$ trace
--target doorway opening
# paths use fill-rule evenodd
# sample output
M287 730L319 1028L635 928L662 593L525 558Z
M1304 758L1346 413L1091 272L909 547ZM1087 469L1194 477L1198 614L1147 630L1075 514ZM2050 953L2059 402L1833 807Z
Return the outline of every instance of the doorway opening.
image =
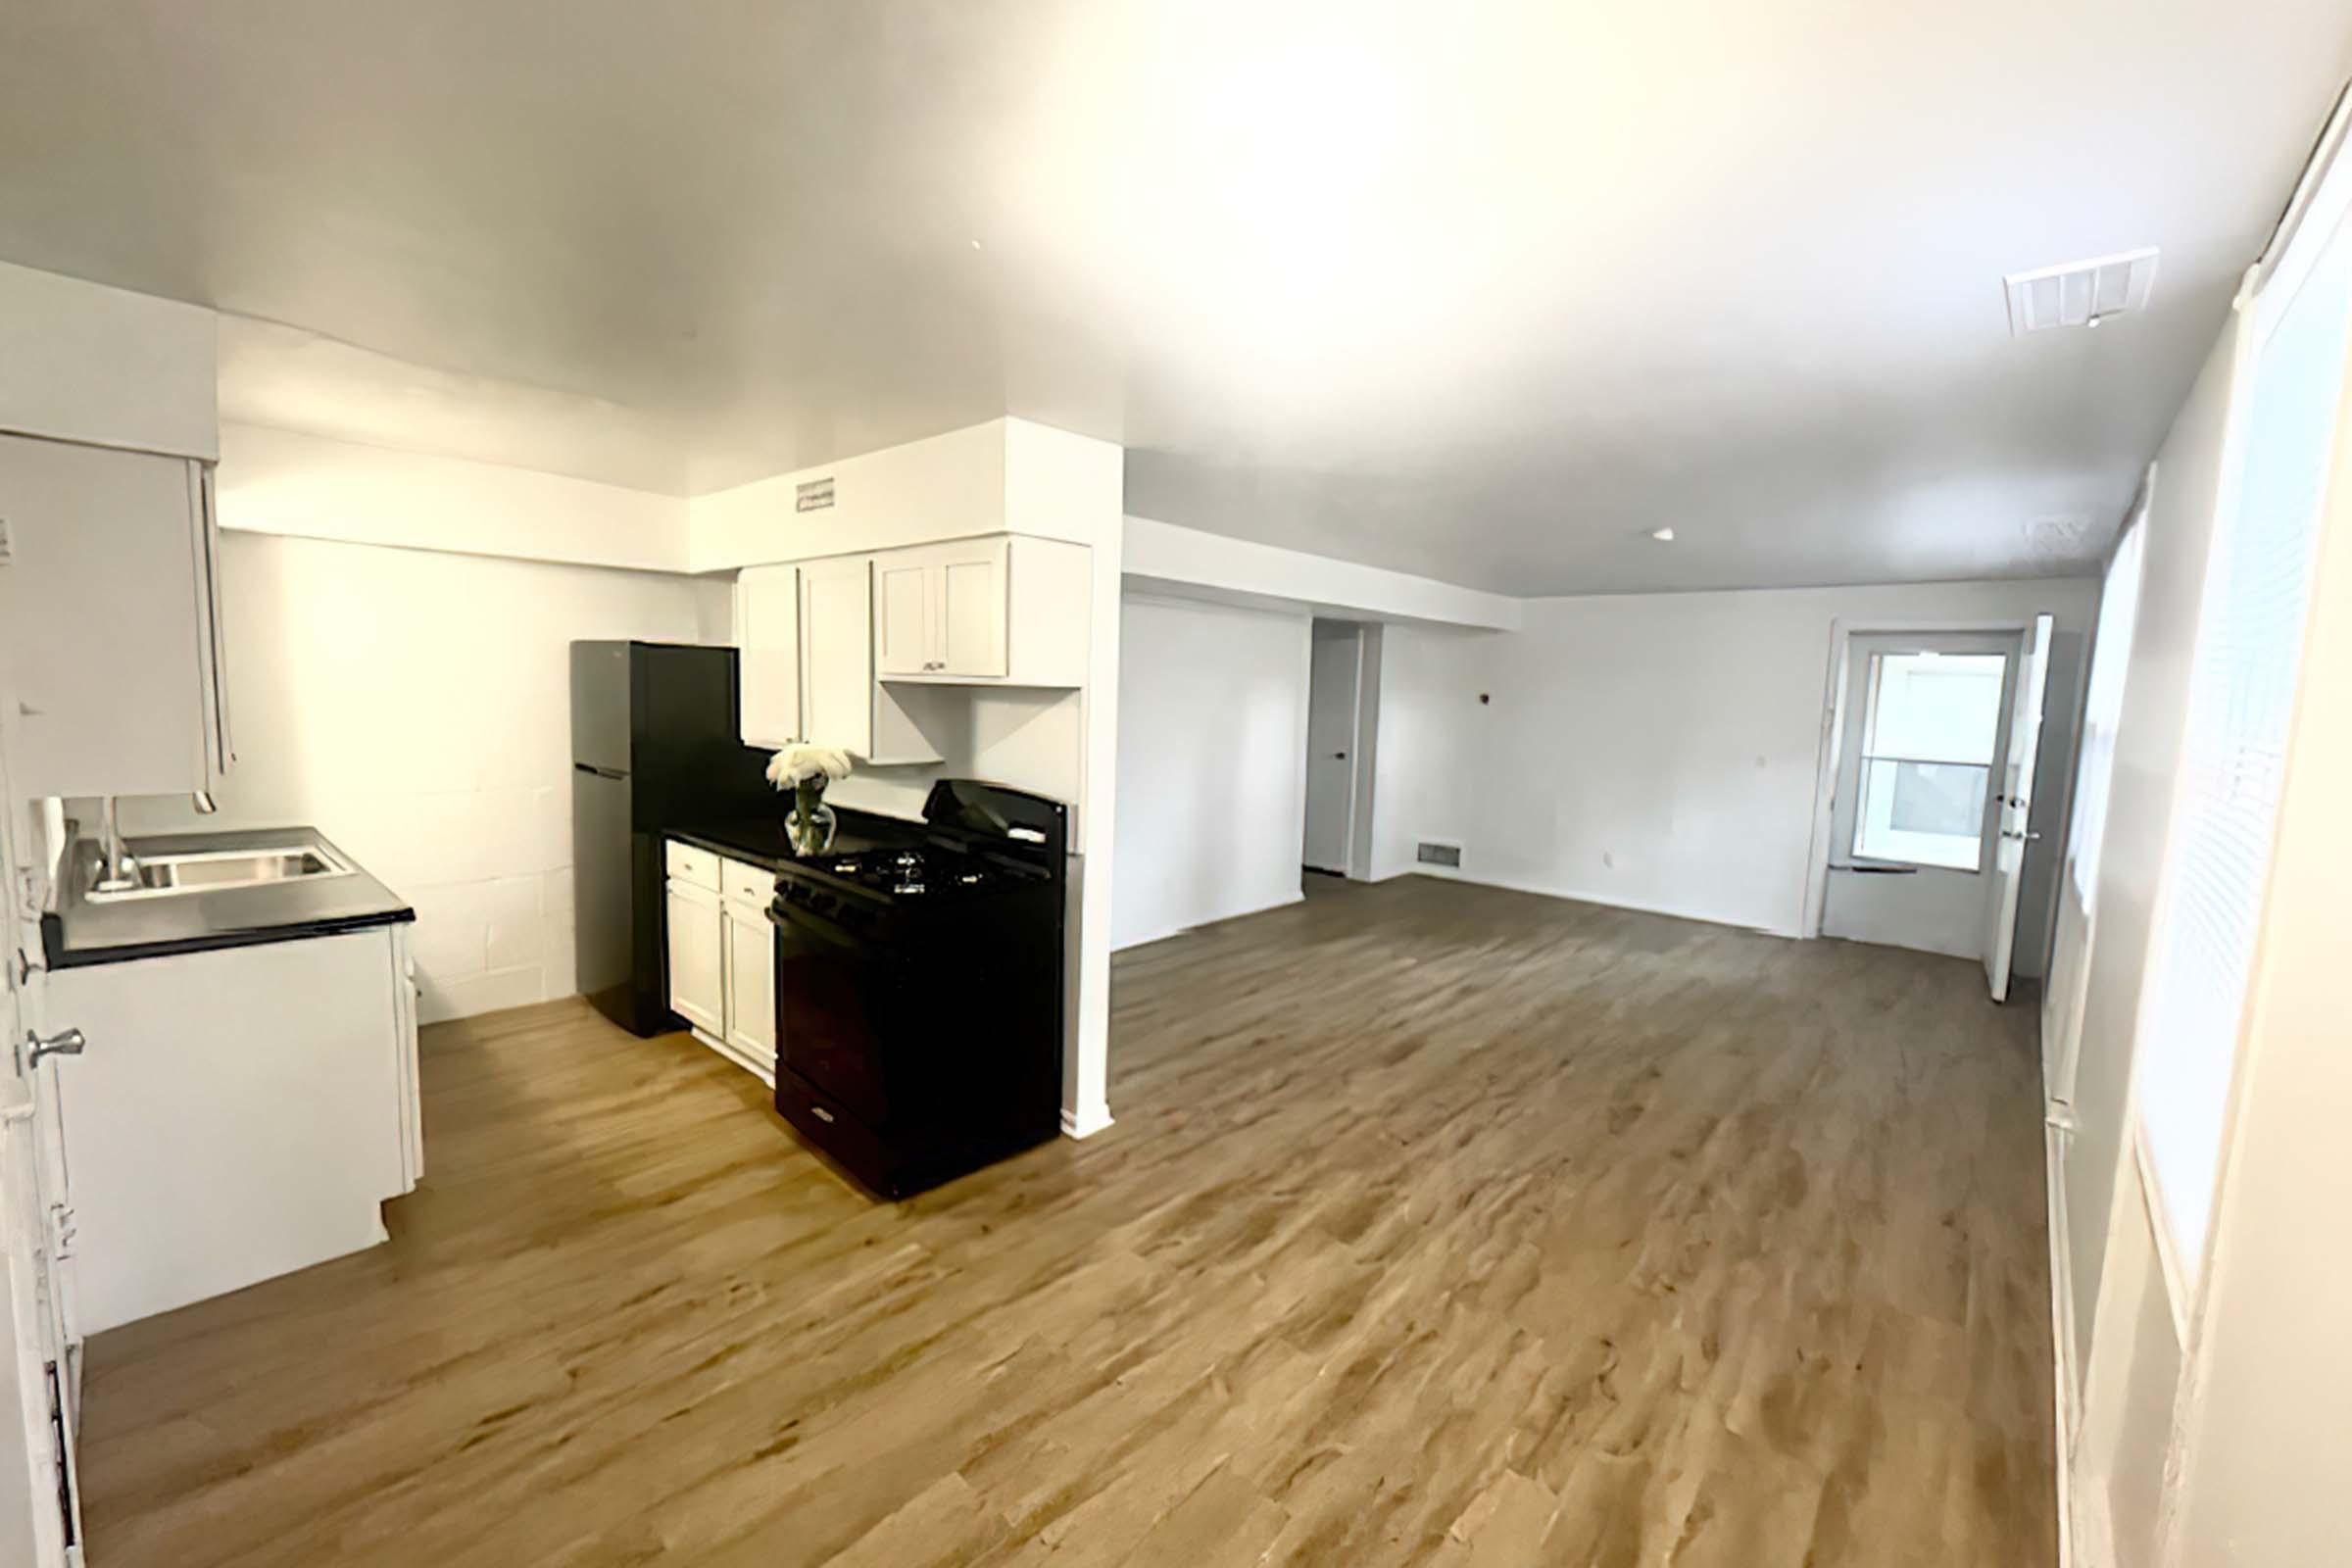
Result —
M1311 627L1301 862L1306 873L1363 880L1369 879L1373 756L1376 744L1379 627L1362 623L1317 617Z
M1839 630L1832 678L1836 698L1825 841L1815 853L1821 871L1818 934L1982 960L1995 1001L2006 996L2046 673L2051 622L2042 615L2031 627L1958 630Z

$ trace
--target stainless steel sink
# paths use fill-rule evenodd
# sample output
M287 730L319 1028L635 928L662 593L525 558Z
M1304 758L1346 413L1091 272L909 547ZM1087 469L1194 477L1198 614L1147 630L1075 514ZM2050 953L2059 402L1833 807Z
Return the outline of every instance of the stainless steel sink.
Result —
M294 846L153 855L139 859L133 887L112 891L92 889L83 894L87 902L97 904L189 895L351 874L352 867L316 846Z

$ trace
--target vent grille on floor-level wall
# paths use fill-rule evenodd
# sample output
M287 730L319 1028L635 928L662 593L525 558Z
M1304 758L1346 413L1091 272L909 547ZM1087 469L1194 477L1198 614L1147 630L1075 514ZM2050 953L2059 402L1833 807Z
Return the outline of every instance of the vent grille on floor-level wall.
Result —
M1461 862L1462 850L1458 844L1428 841L1422 841L1417 846L1417 858L1420 863L1459 868Z
M2004 279L2012 336L2020 336L2051 328L2097 325L2107 318L2146 308L2157 270L2158 250L2148 248L2102 258L2008 275Z

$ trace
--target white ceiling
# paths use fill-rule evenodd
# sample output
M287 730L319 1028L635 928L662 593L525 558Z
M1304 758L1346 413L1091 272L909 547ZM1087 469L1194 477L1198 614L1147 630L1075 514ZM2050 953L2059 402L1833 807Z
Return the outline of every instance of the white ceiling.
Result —
M2077 570L2101 548L2283 199L2352 49L2343 0L1657 0L1468 6L1220 0L644 5L641 0L252 0L231 8L120 0L105 5L17 4L0 13L0 257L251 316L224 332L224 415L691 494L1010 413L1126 443L1129 512L1513 593L1891 580ZM2000 274L2149 244L2164 247L2152 312L2090 331L2008 337Z

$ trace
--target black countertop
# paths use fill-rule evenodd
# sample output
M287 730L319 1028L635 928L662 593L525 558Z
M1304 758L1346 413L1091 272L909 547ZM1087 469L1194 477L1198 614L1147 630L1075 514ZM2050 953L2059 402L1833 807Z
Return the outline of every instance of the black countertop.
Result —
M786 836L785 809L781 805L773 815L677 825L664 830L664 835L771 871L795 858ZM849 853L917 843L924 833L921 824L867 811L836 807L837 830L832 852Z
M71 848L55 909L40 922L48 966L56 969L316 937L415 920L413 908L311 826L143 837L125 841L134 857L288 847L318 848L352 869L347 873L161 897L91 903L84 900L100 856L96 841L81 838Z

